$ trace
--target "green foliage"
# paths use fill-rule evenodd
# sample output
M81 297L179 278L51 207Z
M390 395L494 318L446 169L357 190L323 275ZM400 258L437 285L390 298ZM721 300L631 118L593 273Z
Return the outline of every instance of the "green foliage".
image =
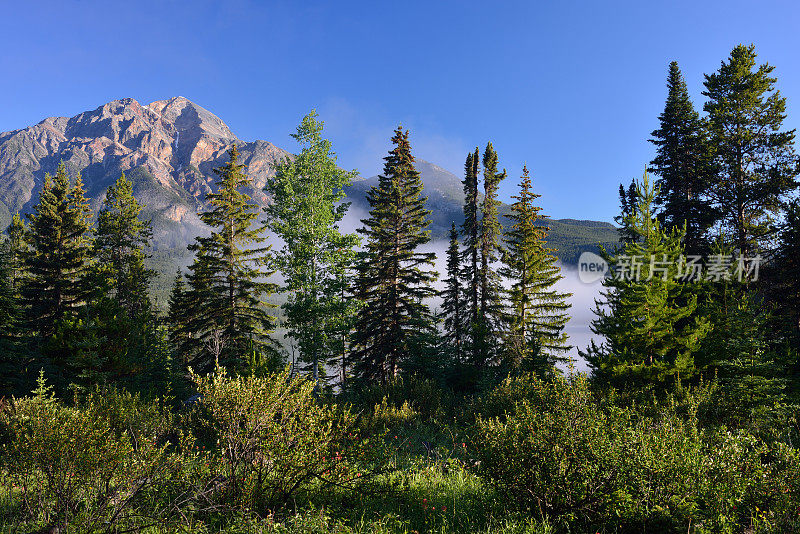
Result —
M33 396L13 401L0 422L8 439L3 443L2 465L14 487L20 492L21 500L16 511L18 521L64 531L88 532L141 524L141 515L148 512L152 518L165 511L153 502L155 496L163 497L177 474L174 459L167 456L165 446L156 443L160 429L139 424L142 418L133 414L142 406L129 396L120 400L134 400L134 406L113 405L115 401L96 397L91 397L84 409L61 406L52 395L51 389L40 375L38 387Z
M792 497L783 497L798 490L797 468L789 466L797 457L797 451L780 445L771 448L746 433L706 432L698 427L695 404L684 418L667 406L655 418L646 417L629 408L602 407L593 397L586 378L580 375L568 379L558 377L549 383L531 375L508 382L496 393L495 405L508 406L502 417L479 419L473 444L479 463L478 472L528 512L566 528L677 532L733 532L767 518L779 529L797 525Z
M115 184L108 188L103 205L97 216L96 237L94 243L94 255L98 293L110 296L129 318L140 317L150 312L152 307L149 297L149 285L156 272L145 267L145 250L149 245L152 234L151 221L141 219L142 207L133 196L133 184L122 174Z
M47 174L33 213L29 215L29 226L26 235L29 247L25 254L25 265L27 272L23 293L29 304L29 323L40 339L45 340L54 333L58 321L62 319L74 319L84 305L87 292L85 276L91 254L90 218L91 214L80 177L72 183L62 162L54 178ZM56 360L64 355L54 354Z
M263 516L320 485L356 485L364 477L357 464L370 442L354 434L354 417L348 411L321 404L313 394L314 382L290 377L287 372L263 377L228 377L222 368L207 376L191 375L201 398L198 404L201 420L219 454L212 458L211 474L225 481L218 489L216 499Z
M747 288L745 284L738 283L730 272L727 279L705 285L701 312L713 326L702 343L697 363L706 376L718 378L720 391L715 403L716 420L725 422L728 426L747 429L751 432L775 438L783 436L790 407L786 394L787 386L787 362L780 356L786 347L772 341L775 333L771 330L769 313L763 300ZM717 252L723 253L724 249L716 248Z
M710 188L710 194L722 217L723 228L738 250L745 254L764 249L783 201L797 186L796 177L799 171L794 148L795 130L780 131L786 115L786 100L775 87L776 78L770 76L775 67L765 64L756 67L756 47L739 44L733 49L727 61L722 62L717 72L705 76L705 89L703 93L708 99L703 108L707 113L711 144L714 148L714 163L716 167L716 177Z
M487 366L497 365L499 361L499 349L503 330L503 314L502 291L499 274L496 269L502 253L502 233L498 215L499 202L497 198L499 184L506 176L505 170L501 173L498 169L498 156L491 143L488 143L484 151L483 158L484 195L481 210L482 215L479 228L479 250L480 254L478 291L479 291L477 320L473 327L473 364L479 377L485 370Z
M360 242L355 234L342 234L338 227L350 204L341 202L345 195L343 190L356 175L355 171L348 172L338 169L330 141L321 138L323 123L317 120L316 112L312 111L302 121L293 137L302 147L300 155L281 164L266 188L273 201L266 209L270 227L283 242L281 250L276 253L276 263L284 279L283 290L289 292L289 300L284 304L289 332L296 342L300 353L299 358L313 374L315 383L319 385L327 363L344 364L342 336L350 333L353 317L357 307L355 301L346 298L355 257L354 247ZM345 379L345 369L341 369L341 380Z
M603 280L605 303L598 303L591 331L606 338L599 346L593 341L584 354L598 383L630 388L671 383L676 377L689 378L696 374L695 354L709 329L709 323L697 313L699 286L681 278L679 269L685 269L681 231L676 229L666 234L655 218L652 207L655 192L645 173L644 180L636 186L637 200L635 208L625 219L625 227L634 238L613 254L604 253L614 275Z
M447 251L447 276L444 281L444 288L440 293L442 300L442 311L444 327L443 340L446 345L446 350L453 355L451 365L464 362L466 351L466 331L468 309L466 299L466 293L462 284L462 261L458 238L458 234L454 222L451 228L449 245Z
M264 280L272 273L264 269L268 259L269 246L263 247L265 228L257 223L259 207L241 190L252 186L252 182L243 171L244 166L238 162L238 151L235 145L229 151L229 162L214 171L218 175L217 192L208 194L210 210L201 214L202 221L213 228L210 236L198 238L188 249L197 253L188 276L189 288L182 293L180 301L170 302L181 307L169 310L173 332L181 332L172 338L181 341L176 351L180 357L198 370L208 371L222 363L242 370L249 352L254 348L260 351L275 350L273 340L269 337L274 321L266 309L272 306L264 301L264 297L275 291L275 284Z
M524 167L519 191L509 217L514 222L504 236L505 244L502 255L503 266L498 273L512 284L508 292L510 304L507 313L508 332L506 338L506 348L512 369L530 371L546 374L556 372L555 363L566 361L561 355L570 348L566 345L567 337L563 331L568 319L567 311L569 306L565 300L571 295L558 292L553 286L562 278L551 249L546 248L545 239L549 228L535 224L542 219L540 207L533 204L540 196L532 191L532 183L528 169Z
M385 166L378 185L370 190L368 197L371 208L368 218L363 221L365 227L357 230L367 238L365 244L366 254L358 264L357 297L363 304L359 312L355 328L354 340L356 347L352 354L354 375L363 380L377 380L384 385L394 379L407 361L418 355L418 350L426 347L424 338L432 329L432 318L425 299L435 294L432 284L437 274L431 270L435 255L431 252L420 252L417 248L429 242L429 212L426 208L419 174L414 167L414 160L407 132L398 127L392 139L394 147L385 158Z
M667 82L668 94L664 109L659 117L660 127L652 132L650 142L657 146L657 153L651 164L651 171L658 176L656 204L662 208L658 218L666 229L675 228L685 228L685 247L689 254L696 254L706 250L706 231L715 222L716 214L707 201L706 195L712 177L711 152L703 122L693 107L686 84L677 63L673 61L669 66L669 73Z

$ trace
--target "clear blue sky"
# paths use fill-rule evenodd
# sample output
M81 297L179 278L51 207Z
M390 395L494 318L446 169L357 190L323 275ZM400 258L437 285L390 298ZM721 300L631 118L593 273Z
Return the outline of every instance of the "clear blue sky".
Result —
M417 155L460 174L466 151L491 139L511 177L501 190L504 200L512 194L523 162L531 168L546 211L550 216L611 220L617 210L616 185L640 174L653 153L647 138L664 104L667 64L677 59L700 108L703 74L715 70L737 42L755 43L761 60L775 65L781 91L788 97L789 127L800 125L800 5L792 1L471 2L305 1L289 2L99 2L62 0L57 2L5 2L0 19L0 31L4 44L0 59L0 131L24 127L52 115L70 116L113 99L132 97L144 103L181 94L217 114L243 139L265 139L293 151L290 133L309 108L318 109L343 166L371 175L379 172L392 128L400 123L410 128Z

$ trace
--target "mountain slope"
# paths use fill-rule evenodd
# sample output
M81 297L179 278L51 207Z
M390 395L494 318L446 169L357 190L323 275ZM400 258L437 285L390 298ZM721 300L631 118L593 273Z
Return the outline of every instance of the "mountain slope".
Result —
M212 170L227 161L227 152L234 143L239 147L241 158L254 182L254 188L247 192L263 207L269 200L262 189L275 172L277 163L292 154L262 139L250 142L239 139L221 119L183 96L143 105L131 98L116 100L72 117L50 117L33 126L0 134L0 228L5 228L14 212L28 213L37 200L46 173L53 173L62 160L70 173L82 175L92 207L97 210L103 201L106 189L124 172L134 183L135 196L146 205L145 215L153 220L155 253L152 263L163 275L158 283L163 290L177 265L187 265L189 260L185 247L195 236L209 231L197 216L205 207L206 196L213 188L216 177ZM421 174L432 215L432 238L444 239L452 222L463 223L462 205L464 198L460 177L434 164L418 159L417 167ZM611 224L565 219L547 221L551 228L550 245L559 249L563 262L575 262L581 250L596 248L597 243L616 242L616 231ZM377 181L377 176L355 182L347 190L355 218L367 211L366 193ZM509 206L503 205L500 214L507 212Z
M461 179L452 173L436 165L417 158L416 165L424 185L424 193L428 198L427 208L431 210L431 235L433 239L446 239L452 223L460 227L464 220L463 211L464 194ZM549 226L548 245L557 250L557 255L562 262L572 264L577 263L579 255L586 250L597 251L600 244L609 247L618 241L617 229L611 224L605 222L570 219L548 219L539 223ZM355 183L347 189L347 194L356 209L367 210L366 194L369 189L378 183L378 177L375 176ZM510 224L505 217L510 211L510 205L502 203L499 208L501 222L505 225Z
M69 172L82 174L92 206L97 209L102 202L106 189L125 171L134 182L135 192L146 206L146 215L154 220L156 246L160 248L178 246L204 229L197 215L215 180L212 169L225 161L228 149L236 142L256 186L250 193L261 205L268 200L261 189L272 175L277 161L291 155L266 141L244 142L238 139L218 116L182 97L142 105L133 99L117 100L71 118L51 117L34 126L0 134L0 224L6 225L11 212L28 212L37 199L45 174L54 172L60 161L64 162Z

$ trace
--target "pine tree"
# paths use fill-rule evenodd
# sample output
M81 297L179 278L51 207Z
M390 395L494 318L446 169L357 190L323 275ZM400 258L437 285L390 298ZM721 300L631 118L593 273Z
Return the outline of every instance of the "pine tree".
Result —
M358 268L357 295L364 305L359 312L355 330L356 349L353 354L355 376L365 380L376 380L385 385L396 377L405 364L416 357L432 327L432 318L425 300L435 294L432 284L437 275L430 270L435 258L435 253L421 252L417 249L429 241L429 211L425 207L426 197L422 196L422 182L415 168L407 131L398 126L392 139L394 147L385 158L384 170L377 185L370 190L367 197L371 207L368 218L363 221L365 227L358 230L366 237L366 255Z
M117 384L136 390L162 393L169 382L165 344L158 329L149 296L149 286L155 272L145 267L145 249L149 244L151 234L150 223L141 219L141 206L133 196L133 185L123 174L117 182L108 188L104 202L99 212L93 251L95 260L88 276L91 283L89 303L78 321L68 322L57 334L58 345L70 353L70 364L76 387L89 387L99 384Z
M502 291L499 275L496 268L501 252L501 228L498 216L498 207L500 203L497 197L499 184L505 177L507 173L498 171L498 157L491 143L488 143L483 155L484 196L482 204L482 214L479 230L480 261L479 266L479 301L478 318L475 330L474 353L476 357L473 362L479 377L484 372L487 366L498 363L498 351L500 344L503 326L503 314Z
M442 314L444 318L444 341L457 362L463 362L465 346L465 331L467 324L466 317L467 309L465 301L466 292L462 286L461 279L462 275L461 254L458 237L458 232L454 222L451 227L449 246L447 252L447 277L444 281L444 288L441 294L443 299L442 308Z
M270 227L285 244L276 255L277 264L284 279L284 289L289 292L289 300L284 306L287 313L287 326L299 349L300 359L312 373L318 388L325 375L325 364L338 365L341 361L341 330L350 322L346 315L354 311L343 294L346 289L345 274L350 270L355 258L354 248L359 242L356 234L343 234L338 227L350 204L343 201L345 188L358 173L354 171L347 172L337 167L330 141L321 138L323 123L317 120L317 113L313 111L302 120L293 137L303 147L298 156L281 164L278 168L276 175L266 188L272 197L272 203L266 208Z
M113 297L129 318L134 318L150 312L152 307L149 296L149 285L156 272L146 267L144 262L147 257L145 250L149 245L152 234L151 221L141 219L142 207L134 197L132 182L127 179L123 173L116 183L109 187L102 207L98 214L94 253L97 271L100 275L102 290Z
M45 340L54 334L58 320L76 318L79 311L85 304L87 289L85 278L91 252L90 220L91 211L85 197L81 178L77 177L73 186L62 162L54 177L47 175L33 214L29 214L29 228L27 234L29 249L25 254L25 265L27 273L23 294L29 305L29 323L41 340Z
M636 207L637 201L637 193L635 180L632 180L627 189L621 183L619 186L620 214L613 219L619 226L619 243L623 245L629 243L635 242L638 236L627 224Z
M686 226L685 244L688 254L699 254L707 248L705 233L717 217L705 197L711 179L710 152L703 123L691 102L686 84L677 63L673 60L670 64L667 83L668 94L664 109L659 117L660 127L652 132L650 142L657 146L657 153L651 164L651 171L660 177L655 183L658 190L655 203L662 208L659 217L665 229Z
M477 361L478 357L477 351L478 346L475 334L478 326L480 294L480 217L478 176L480 157L479 150L476 146L474 153L467 154L465 165L465 177L463 181L465 197L464 210L464 222L461 229L463 240L463 248L461 262L463 266L461 276L464 293L465 318L465 350L469 355L471 361Z
M540 196L532 191L532 182L528 169L524 166L518 195L513 197L516 201L511 207L509 218L513 224L504 236L503 267L499 273L511 283L509 298L507 346L512 368L525 371L533 371L541 375L549 375L556 371L556 363L569 361L562 355L569 350L564 328L568 319L567 311L570 305L565 300L571 295L558 292L554 286L562 277L552 249L547 248L545 239L550 228L536 223L542 220L541 208L534 203Z
M763 250L766 241L773 232L772 226L786 196L798 186L795 180L799 169L794 149L795 130L780 131L786 115L786 100L775 87L776 78L770 76L774 68L766 63L756 68L756 55L754 46L737 45L733 50L727 62L723 62L718 71L705 77L705 95L708 99L704 107L707 112L711 143L715 150L714 157L717 174L710 188L710 193L721 215L723 227L739 251L749 255L754 251Z
M13 257L9 240L0 243L0 398L7 397L19 392L21 379L22 363L18 343L21 314L20 303L17 292L15 291L12 264Z
M661 386L672 383L675 377L690 378L696 373L695 355L709 328L708 322L700 317L698 311L698 287L689 280L685 280L682 239L682 229L663 230L654 215L653 206L655 193L646 173L643 181L637 185L637 204L625 223L638 238L614 253L602 252L614 275L603 280L605 302L598 302L591 331L605 339L599 346L593 342L582 356L588 361L597 382L628 387Z
M182 298L187 318L186 329L192 336L192 353L180 355L198 371L207 371L217 364L242 369L253 351L274 351L274 343L269 336L274 320L266 311L271 306L262 299L275 291L275 284L265 281L272 273L265 270L266 256L270 248L262 246L265 228L256 224L259 208L242 190L253 185L243 170L245 166L238 162L239 152L235 145L229 151L229 162L214 171L220 177L216 184L217 192L207 195L211 210L201 214L201 219L213 229L210 236L198 238L188 249L197 253L188 277L189 287Z

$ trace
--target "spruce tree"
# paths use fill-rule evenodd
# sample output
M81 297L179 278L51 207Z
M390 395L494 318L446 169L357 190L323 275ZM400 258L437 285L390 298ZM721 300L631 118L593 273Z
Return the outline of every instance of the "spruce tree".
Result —
M707 111L711 143L714 148L714 162L717 172L709 191L720 213L723 229L740 252L750 255L754 251L763 250L773 231L772 227L781 208L781 203L797 186L798 161L794 151L795 130L781 131L786 114L786 100L775 87L776 78L770 76L775 67L765 64L756 67L756 54L754 46L737 45L716 73L705 76L705 95L708 99L703 108Z
M145 249L149 246L152 235L151 221L141 219L142 207L134 197L132 182L127 179L123 173L116 183L109 187L102 207L98 214L94 250L96 266L106 290L131 319L150 312L152 306L149 297L149 285L156 272L144 266L147 256Z
M666 229L686 226L684 242L688 254L699 254L707 248L706 233L715 220L715 214L705 197L711 179L710 151L703 123L691 102L686 84L677 63L670 62L667 84L668 94L664 109L659 117L660 127L652 132L650 142L657 147L656 157L651 162L651 171L659 177L655 182L658 192L654 203L662 209L658 217Z
M476 336L479 315L480 273L480 214L478 177L480 158L479 149L476 147L474 152L468 153L465 164L465 177L463 181L463 187L465 195L465 201L463 209L464 219L461 230L463 238L462 267L461 279L464 292L465 320L465 349L470 357L470 361L478 360Z
M356 349L353 353L354 373L361 380L375 380L385 384L396 378L403 367L420 356L419 351L427 349L425 341L432 328L432 316L424 300L436 294L431 284L437 276L431 269L436 254L429 252L419 252L419 247L429 242L429 211L425 207L426 197L422 196L423 184L415 168L408 133L398 126L392 138L393 148L385 158L384 170L377 185L368 192L367 198L371 207L368 218L363 221L365 226L358 231L366 237L365 247L366 253L358 268L357 294L363 305L359 312L355 328Z
M168 309L166 317L166 322L169 342L173 352L180 357L183 366L189 366L189 356L195 354L199 351L200 341L193 336L190 328L189 297L184 275L179 269L175 276L168 301Z
M105 199L98 214L93 253L95 260L89 274L91 284L89 304L78 322L70 323L70 327L59 332L58 343L70 351L72 368L77 386L82 387L105 383L111 383L137 390L162 393L169 380L165 345L156 324L156 319L149 297L149 286L155 272L145 267L144 262L151 234L150 222L141 219L142 207L133 196L133 185L123 174L106 192Z
M242 370L253 351L269 352L275 349L269 334L272 329L273 319L266 310L272 306L262 299L275 291L275 284L265 280L273 273L266 270L268 247L263 246L265 227L256 224L260 207L241 191L253 185L239 161L239 152L235 145L229 151L229 162L213 171L220 177L216 183L217 191L208 195L210 210L201 214L201 219L213 229L208 237L199 237L188 248L197 254L188 275L189 286L183 298L187 320L186 331L192 334L191 353L181 355L195 370L207 371L217 364Z
M37 205L29 215L28 242L29 247L25 254L25 267L27 272L23 294L29 305L29 323L40 339L45 340L54 334L58 321L65 319L74 319L85 303L87 293L86 274L91 254L91 243L90 226L91 210L85 197L81 179L77 176L73 185L62 162L54 177L46 175Z
M635 180L631 180L627 190L623 184L619 184L620 214L614 217L614 221L619 225L619 243L623 245L636 241L637 235L628 227L627 223L636 207L637 201L637 193Z
M507 173L498 171L498 156L491 143L488 143L483 155L484 195L482 205L482 213L479 229L479 301L478 316L474 336L474 365L479 377L485 371L487 366L498 363L498 357L503 327L503 307L500 277L496 269L501 253L501 227L498 215L498 207L500 203L497 197L499 184L505 177Z
M540 375L550 375L556 371L556 363L569 361L562 355L569 350L564 328L568 319L567 311L570 305L565 301L571 294L560 293L554 286L562 277L552 249L546 247L546 238L549 228L538 223L542 221L541 208L534 203L541 196L533 192L531 179L528 169L524 166L518 195L513 197L517 201L512 204L508 217L512 223L504 237L503 264L500 274L511 283L508 292L510 304L507 314L508 330L506 338L506 348L512 369L535 372Z
M689 378L696 374L695 356L710 324L698 313L698 286L680 270L685 269L682 227L665 231L656 219L653 208L655 193L645 172L643 181L636 186L637 200L634 210L626 219L626 224L637 239L613 253L602 252L614 275L603 280L603 301L598 301L591 332L604 337L600 346L593 341L583 356L589 364L597 382L620 387L664 386L672 383L676 377Z
M457 362L463 362L465 346L465 331L468 324L466 318L467 309L465 301L466 292L462 286L462 275L461 254L457 230L454 222L450 231L450 239L447 254L447 277L444 281L444 288L441 294L443 300L442 307L442 312L444 324L444 341Z
M317 113L313 111L302 120L293 137L302 147L296 158L283 162L278 168L276 175L265 189L272 196L272 203L265 209L269 219L269 226L283 242L283 247L276 254L276 263L284 279L284 289L289 295L285 307L289 332L296 342L300 353L300 360L312 374L318 387L325 378L325 364L337 365L341 364L341 330L349 324L348 316L353 310L344 293L347 289L345 276L350 270L355 259L354 247L359 241L356 234L343 234L338 227L350 204L342 201L345 195L344 189L356 175L355 171L345 171L337 167L330 141L322 138L323 123L317 120Z

